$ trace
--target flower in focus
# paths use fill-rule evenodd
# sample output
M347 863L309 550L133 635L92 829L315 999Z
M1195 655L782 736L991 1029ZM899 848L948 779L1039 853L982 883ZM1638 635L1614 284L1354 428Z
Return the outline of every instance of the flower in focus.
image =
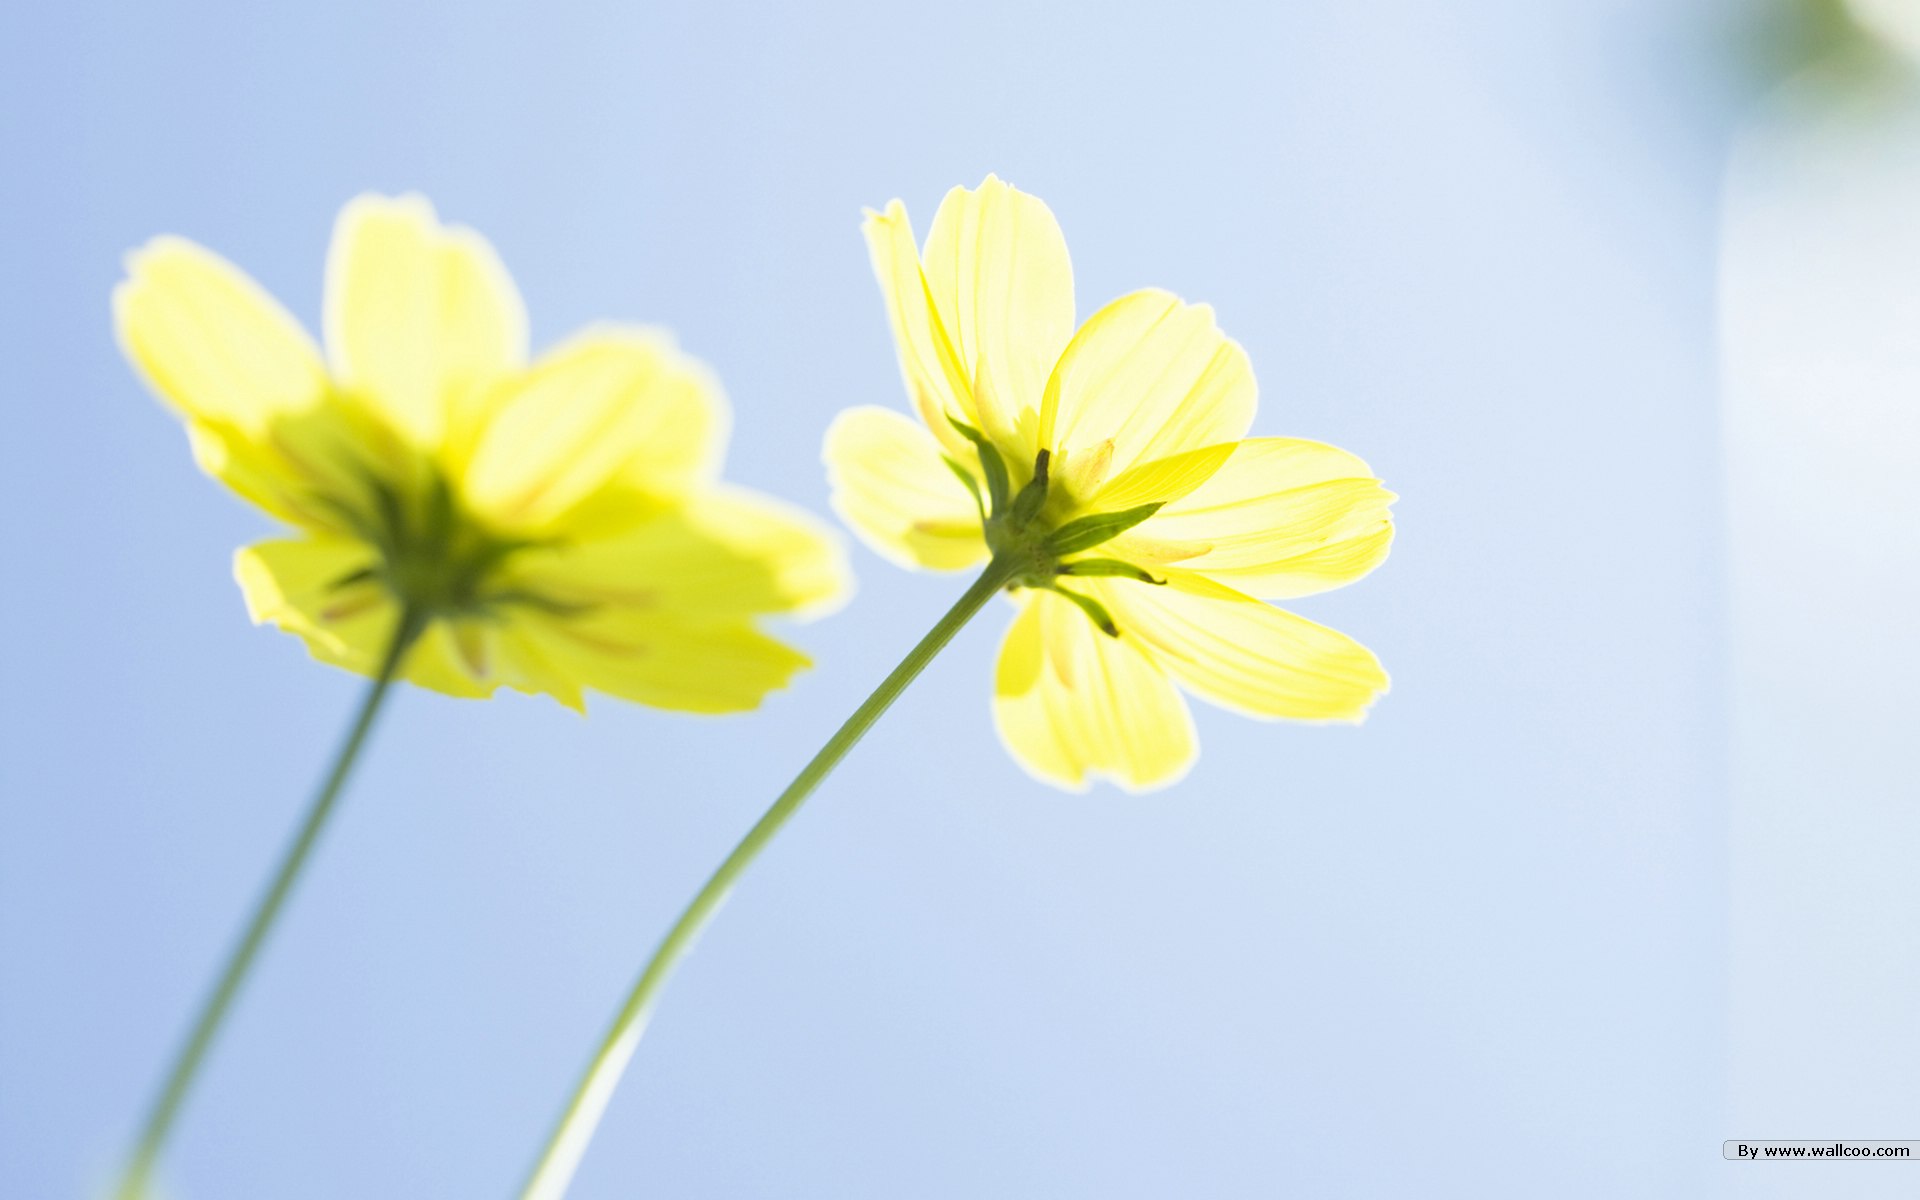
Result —
M593 327L530 363L522 299L488 243L469 230L441 225L425 199L361 196L340 213L327 264L324 309L326 358L298 323L242 271L192 242L164 236L133 253L113 301L123 349L156 393L185 421L199 466L293 530L240 551L235 570L253 618L299 635L317 659L372 675L405 611L422 631L401 672L414 683L456 696L485 697L503 685L582 708L586 689L668 709L713 713L750 709L807 663L799 652L759 631L758 617L828 606L845 590L845 568L832 535L804 513L717 480L728 423L715 379L656 330Z
M995 683L994 720L1007 747L1032 774L1077 789L1096 773L1134 790L1163 785L1185 773L1197 750L1182 689L1252 717L1357 722L1388 681L1374 654L1350 637L1264 602L1325 591L1359 579L1385 559L1392 537L1390 494L1355 455L1315 441L1246 437L1257 395L1247 355L1216 327L1211 309L1150 289L1117 298L1075 328L1071 268L1062 234L1046 205L990 176L977 190L953 189L940 205L923 249L917 247L902 203L868 215L864 228L918 422L882 407L844 411L827 433L825 454L837 512L877 552L905 566L954 571L987 563L1004 574L1019 610L1001 648Z

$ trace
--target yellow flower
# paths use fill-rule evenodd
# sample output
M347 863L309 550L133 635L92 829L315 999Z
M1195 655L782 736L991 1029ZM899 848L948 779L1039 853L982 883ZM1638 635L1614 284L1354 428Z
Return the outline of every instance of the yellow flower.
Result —
M299 635L317 659L373 675L404 608L426 624L401 673L413 682L454 696L485 697L503 685L581 708L588 689L663 708L709 713L750 709L807 663L801 654L757 629L760 616L828 606L845 590L845 568L832 535L804 513L717 480L728 422L714 377L656 330L595 326L529 364L523 302L491 247L471 230L441 225L424 198L362 197L344 207L335 229L326 271L325 358L297 322L242 271L186 240L163 236L132 254L113 303L123 349L155 391L185 422L200 467L296 531L240 551L235 569L253 619Z
M921 250L899 200L866 218L865 233L886 301L908 391L922 423L873 406L843 412L827 434L825 453L837 512L879 553L905 566L954 571L990 561L1004 574L1019 610L1000 650L993 711L1003 741L1031 773L1074 789L1099 773L1132 790L1164 785L1183 774L1197 753L1191 719L1179 689L1254 717L1357 722L1388 681L1374 654L1345 635L1263 602L1320 592L1359 579L1385 559L1392 536L1389 493L1360 459L1329 445L1292 438L1245 438L1257 401L1246 353L1217 329L1211 309L1153 289L1134 292L1107 304L1075 329L1071 270L1063 237L1047 206L990 176L977 190L956 188L945 197Z

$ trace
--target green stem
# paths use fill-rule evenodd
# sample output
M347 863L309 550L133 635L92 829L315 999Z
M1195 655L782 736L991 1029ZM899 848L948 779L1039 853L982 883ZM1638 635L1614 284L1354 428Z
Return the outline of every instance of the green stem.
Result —
M401 614L382 661L333 764L267 888L257 902L240 939L233 947L214 987L204 1003L147 1116L116 1193L118 1200L145 1200L152 1175L173 1126L236 997L327 822L409 648L423 630L426 622L412 609Z
M864 701L779 796L700 889L661 942L626 999L566 1107L522 1193L522 1200L559 1200L564 1196L612 1095L639 1042L664 985L748 867L796 813L806 799L948 642L1016 574L1016 565L996 558L955 604Z

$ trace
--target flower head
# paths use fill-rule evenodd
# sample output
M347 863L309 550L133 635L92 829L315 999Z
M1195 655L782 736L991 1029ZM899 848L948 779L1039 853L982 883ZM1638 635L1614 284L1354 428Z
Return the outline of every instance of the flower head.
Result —
M844 590L845 570L832 536L804 513L718 481L728 420L713 376L657 330L593 327L530 363L522 300L490 246L471 230L441 225L425 199L365 196L348 203L336 225L326 273L325 357L295 320L243 272L183 238L160 237L134 253L113 299L120 340L138 371L185 423L200 467L294 530L240 551L235 569L253 618L299 635L316 658L370 675L404 610L423 630L402 671L414 683L457 696L483 697L504 685L580 707L588 689L668 709L715 712L752 708L807 661L757 628L757 617L831 604Z
M1347 636L1263 602L1324 591L1360 578L1385 558L1392 536L1388 493L1359 458L1328 445L1299 439L1246 438L1257 396L1246 353L1217 329L1211 309L1150 289L1117 298L1075 328L1071 269L1061 232L1046 205L990 176L978 189L948 192L920 249L900 201L866 217L865 232L919 424L890 410L863 406L840 415L824 447L837 512L879 553L903 565L947 571L1000 563L1019 609L1000 651L993 711L1006 746L1035 776L1076 789L1097 773L1135 790L1166 784L1184 773L1197 751L1182 689L1253 717L1357 722L1388 681L1374 654Z

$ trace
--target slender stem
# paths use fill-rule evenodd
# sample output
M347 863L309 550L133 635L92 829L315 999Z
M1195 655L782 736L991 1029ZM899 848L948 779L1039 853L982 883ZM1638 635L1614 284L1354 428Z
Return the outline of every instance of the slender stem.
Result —
M423 630L426 622L412 609L401 612L378 672L365 694L357 714L294 839L287 848L270 883L255 906L241 937L231 951L214 987L204 1002L147 1116L117 1191L118 1200L145 1200L152 1174L171 1130L236 997L327 822L409 648Z
M562 1200L607 1105L637 1047L664 985L746 870L849 751L955 635L1015 573L1015 566L997 558L812 758L715 871L677 919L636 982L586 1070L522 1192L522 1200Z

